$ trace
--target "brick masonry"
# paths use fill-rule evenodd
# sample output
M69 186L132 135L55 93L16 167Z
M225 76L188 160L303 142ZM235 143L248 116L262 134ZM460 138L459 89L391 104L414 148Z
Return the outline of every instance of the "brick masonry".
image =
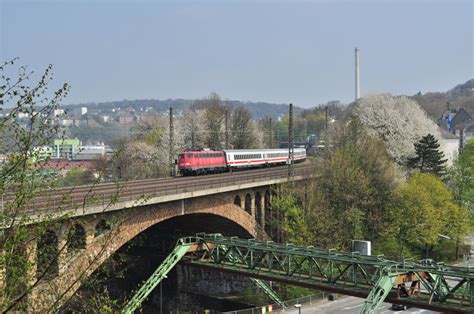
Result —
M263 240L269 239L264 230L265 218L265 210L264 196L269 187L261 187L235 192L229 192L151 205L140 206L107 213L99 214L65 222L59 229L66 229L64 226L79 223L84 226L86 248L74 254L67 252L65 237L65 232L58 231L59 258L58 262L59 268L59 275L52 280L42 282L34 288L29 298L31 311L44 311L50 309L57 310L68 297L74 294L86 278L91 274L109 257L127 242L150 227L170 218L191 214L209 214L222 217L233 222L242 228L249 236ZM97 224L102 218L111 222L111 230L101 235L95 235ZM245 212L245 198L247 194L251 197L251 213ZM241 199L241 207L234 204L234 200L238 194ZM260 207L255 204L257 191L260 195ZM259 207L259 223L255 219L255 211ZM31 283L36 279L30 278Z

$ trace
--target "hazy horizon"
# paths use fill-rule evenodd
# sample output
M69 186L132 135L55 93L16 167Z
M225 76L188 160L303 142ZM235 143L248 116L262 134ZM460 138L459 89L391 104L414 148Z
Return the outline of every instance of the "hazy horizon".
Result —
M348 103L354 99L354 47L360 48L361 80L361 95L376 92L411 95L421 92L444 92L473 78L473 1L293 1L156 1L72 1L18 1L0 0L0 55L2 61L20 56L20 62L40 73L49 63L54 65L55 78L53 86L68 82L73 86L65 104L95 103L143 99L197 99L216 91L223 99L276 103L292 103L300 107L310 107L332 100Z

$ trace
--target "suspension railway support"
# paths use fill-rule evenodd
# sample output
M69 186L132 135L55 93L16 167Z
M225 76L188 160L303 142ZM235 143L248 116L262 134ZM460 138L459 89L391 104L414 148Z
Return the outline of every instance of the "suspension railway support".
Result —
M380 256L367 256L356 253L351 253L268 242L261 242L233 237L224 237L219 234L197 234L196 237L181 238L173 252L138 291L124 310L125 314L133 312L160 281L182 257L186 262L206 267L241 274L251 277L276 281L354 296L366 298L360 313L374 313L383 301L451 313L474 313L474 269L446 265L427 260L418 262L410 261L399 262L388 260Z

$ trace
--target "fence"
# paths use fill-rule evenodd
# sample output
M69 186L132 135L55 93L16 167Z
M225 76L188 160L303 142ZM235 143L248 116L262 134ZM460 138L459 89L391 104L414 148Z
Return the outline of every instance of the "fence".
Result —
M284 308L277 304L273 304L246 309L226 312L221 312L221 314L264 314L273 312L278 311L283 311L286 309L293 307L297 304L307 305L311 305L313 303L318 302L325 299L329 294L326 292L320 292L319 294L311 295L290 300L284 302Z

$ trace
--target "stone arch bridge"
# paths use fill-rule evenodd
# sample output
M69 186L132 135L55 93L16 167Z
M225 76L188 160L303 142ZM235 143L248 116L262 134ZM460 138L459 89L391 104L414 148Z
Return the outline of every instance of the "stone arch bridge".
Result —
M27 281L33 288L28 297L30 309L37 311L57 308L80 287L81 283L91 274L110 256L128 242L152 226L175 219L180 219L200 231L221 233L267 240L272 231L270 221L275 218L270 206L274 188L289 181L307 180L314 174L310 165L296 165L290 173L286 167L252 170L208 176L142 180L118 184L100 184L95 186L79 187L72 190L62 189L54 190L34 200L24 213L31 218L32 223L56 217L58 221L53 224L39 237L30 240L24 250L32 266L27 269ZM0 271L0 286L8 285L8 268Z

